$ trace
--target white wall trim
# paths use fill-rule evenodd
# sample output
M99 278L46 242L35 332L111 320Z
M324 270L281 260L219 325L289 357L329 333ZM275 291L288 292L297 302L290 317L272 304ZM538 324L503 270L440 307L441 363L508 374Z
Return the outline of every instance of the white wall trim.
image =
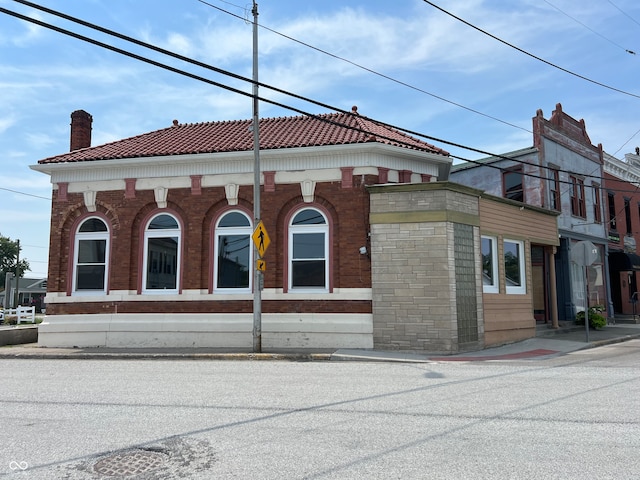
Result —
M113 290L104 295L96 295L86 294L79 296L68 296L66 292L47 292L44 303L51 304L95 302L99 303L148 301L161 302L191 301L217 301L240 300L253 300L253 293L233 294L226 293L224 294L210 293L206 290L184 290L179 294L139 294L134 290ZM263 289L261 297L265 300L293 301L306 300L317 300L340 301L349 300L372 301L372 290L368 288L341 288L329 293L283 293L283 289Z

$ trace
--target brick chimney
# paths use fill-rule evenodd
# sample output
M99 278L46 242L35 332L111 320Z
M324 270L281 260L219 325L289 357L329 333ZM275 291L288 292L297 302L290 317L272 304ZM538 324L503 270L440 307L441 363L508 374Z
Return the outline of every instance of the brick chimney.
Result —
M79 149L91 147L92 116L83 110L76 110L71 115L70 151L74 151Z

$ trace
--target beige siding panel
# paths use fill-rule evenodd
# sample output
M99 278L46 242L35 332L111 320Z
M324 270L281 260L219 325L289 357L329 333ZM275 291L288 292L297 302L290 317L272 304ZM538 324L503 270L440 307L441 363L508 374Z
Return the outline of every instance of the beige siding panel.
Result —
M480 198L480 216L482 233L510 236L516 239L529 239L534 243L553 245L558 245L557 217L552 214L545 214L525 207L521 210L518 206L488 199Z
M484 310L485 342L486 346L503 344L517 341L535 336L535 319L533 315L532 296L528 295L484 294L483 299Z

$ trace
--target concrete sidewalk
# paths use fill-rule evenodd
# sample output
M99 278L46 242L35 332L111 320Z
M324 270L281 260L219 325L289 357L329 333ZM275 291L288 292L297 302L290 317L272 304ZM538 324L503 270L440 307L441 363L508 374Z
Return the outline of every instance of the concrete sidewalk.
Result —
M541 360L571 352L640 338L640 324L612 324L601 330L590 330L588 343L584 327L573 327L539 332L537 337L511 344L483 350L450 355L364 350L327 350L310 352L304 351L255 353L225 349L187 349L119 349L97 348L42 348L36 344L10 345L0 347L0 359L114 359L233 360L350 361L416 362L421 363L452 361L492 361L522 359Z

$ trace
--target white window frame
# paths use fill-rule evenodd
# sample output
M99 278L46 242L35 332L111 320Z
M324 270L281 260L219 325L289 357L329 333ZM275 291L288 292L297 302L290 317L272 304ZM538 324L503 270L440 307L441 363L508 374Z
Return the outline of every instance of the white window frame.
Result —
M213 291L219 293L229 293L234 294L251 293L252 291L254 272L253 268L254 260L254 252L252 246L251 236L253 232L252 219L244 212L240 210L230 210L223 213L217 221L214 230L214 236L213 259L214 266L213 273ZM228 235L245 235L248 237L249 253L249 266L248 264L249 280L248 287L236 288L218 287L218 275L219 263L218 259L219 243L219 237ZM249 226L225 227L218 226L226 216L237 212L247 219Z
M109 259L110 245L110 233L109 226L105 220L96 216L92 216L84 219L79 224L75 233L74 244L74 254L72 295L90 295L103 294L107 292L108 282ZM102 289L82 289L78 290L78 267L85 264L79 264L78 259L80 252L80 241L91 241L93 240L105 240L105 253L103 287ZM107 231L97 232L80 232L81 227L88 221L94 219L98 220L105 225ZM102 265L102 263L97 263L94 265Z
M526 266L525 259L526 253L525 248L525 244L523 241L504 238L503 241L503 250L502 261L505 268L505 290L507 294L526 294L526 282L527 278L525 264ZM506 272L505 257L506 247L508 243L517 245L519 253L518 260L520 275L520 285L518 286L509 285L506 276Z
M296 210L291 217L288 228L288 291L298 293L327 293L330 289L330 283L329 276L330 272L329 265L330 261L329 256L329 232L329 225L327 217L323 212L316 208L309 206ZM300 234L310 234L312 233L320 233L324 234L324 269L325 285L321 287L297 286L293 286L293 264L294 236ZM325 224L293 225L294 218L304 210L313 210L322 216Z
M152 216L146 224L144 232L144 240L142 274L142 280L141 291L145 294L164 294L179 293L180 289L181 271L182 241L182 231L181 224L176 216L167 212L161 212ZM176 270L176 284L175 288L164 288L160 289L151 288L147 288L148 260L148 249L149 239L156 238L166 238L168 237L177 237ZM156 229L150 230L149 227L156 217L166 215L172 217L175 221L177 225L178 229Z
M491 259L491 266L493 275L492 278L492 284L484 284L484 273L482 278L483 290L484 293L499 293L499 280L498 257L498 252L497 245L498 239L492 236L482 235L481 238L481 255L483 255L482 244L482 240L486 240L490 241ZM484 259L482 259L482 264L484 264Z

